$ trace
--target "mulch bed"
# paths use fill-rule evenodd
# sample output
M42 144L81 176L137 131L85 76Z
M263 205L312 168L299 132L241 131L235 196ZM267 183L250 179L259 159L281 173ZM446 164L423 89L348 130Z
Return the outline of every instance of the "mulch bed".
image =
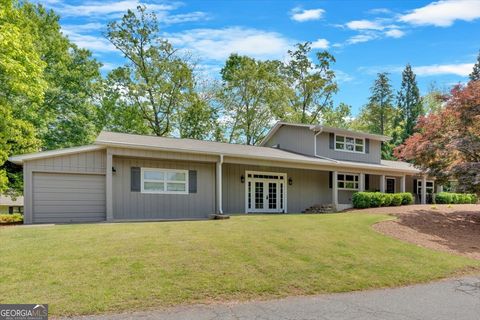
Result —
M410 205L410 206L375 208L359 210L352 210L351 213L378 213L395 215L397 219L393 221L385 221L374 225L374 229L384 234L409 242L432 249L439 250L461 255L480 260L480 205Z

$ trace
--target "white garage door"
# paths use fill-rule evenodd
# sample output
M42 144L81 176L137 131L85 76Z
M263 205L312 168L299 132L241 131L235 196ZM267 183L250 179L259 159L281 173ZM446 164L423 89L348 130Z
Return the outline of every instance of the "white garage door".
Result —
M105 220L105 176L101 175L83 174L43 173L33 173L33 223L56 223L87 222L100 221Z

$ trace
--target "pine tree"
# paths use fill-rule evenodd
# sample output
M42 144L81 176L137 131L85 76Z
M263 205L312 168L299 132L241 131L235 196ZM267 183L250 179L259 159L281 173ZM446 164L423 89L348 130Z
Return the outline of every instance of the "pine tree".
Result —
M416 80L416 77L411 68L410 64L407 64L402 74L402 81L400 90L398 91L397 100L397 115L395 123L395 127L400 126L400 137L395 137L395 144L400 144L407 138L413 134L417 121L418 117L423 113L420 95Z
M392 88L388 77L388 73L379 73L371 89L371 95L368 103L366 107L367 117L370 123L369 127L371 132L383 135L391 128L391 121L393 118L393 111L394 109L392 104L393 98Z
M479 81L480 79L480 49L478 55L476 64L474 65L472 73L469 76L470 80L473 81Z

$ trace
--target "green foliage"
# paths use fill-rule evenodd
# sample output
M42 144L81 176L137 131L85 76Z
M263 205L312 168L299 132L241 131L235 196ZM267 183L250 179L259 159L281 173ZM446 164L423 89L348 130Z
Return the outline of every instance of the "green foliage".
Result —
M128 64L114 70L109 74L105 93L102 119L106 128L138 133L152 133L159 136L169 135L177 129L176 121L185 119L185 112L200 110L202 114L205 110L202 103L198 103L199 98L194 91L194 80L192 68L187 59L181 57L169 42L161 37L155 13L147 13L145 6L138 6L136 12L129 9L120 21L114 21L108 24L107 38L128 59ZM114 114L119 115L120 119L131 120L137 125L121 122L115 119L112 124L109 114L113 108ZM199 136L195 129L192 134Z
M472 81L480 81L480 50L478 54L477 60L473 68L472 72L469 76L469 79Z
M321 119L323 112L333 108L333 95L338 92L338 87L335 81L335 72L331 70L331 66L335 61L335 57L326 51L315 53L316 61L312 61L309 56L311 49L311 43L297 43L295 50L288 50L289 58L284 70L285 76L291 89L290 94L285 96L290 100L290 114L288 114L286 120L303 123L316 123Z
M393 194L377 192L357 192L353 195L352 200L354 208L365 208L387 206L395 206L411 204L413 203L413 195L410 193L395 193Z
M324 107L321 117L321 122L323 125L330 126L338 128L343 128L347 129L350 127L352 115L351 112L351 106L344 103L340 103L337 107L330 106Z
M410 64L407 64L402 74L402 80L401 87L397 95L397 114L395 120L394 127L400 126L400 130L399 134L394 132L393 136L395 145L402 143L407 138L413 134L419 116L423 114L422 104L419 91L416 80L416 77L411 68Z
M283 113L285 102L285 98L282 93L285 91L285 83L282 78L280 72L281 65L279 61L261 61L245 56L240 56L236 54L232 54L227 60L221 71L222 79L222 84L217 96L218 100L223 107L228 119L229 135L228 141L252 145L258 143L265 135L272 120L276 114L278 115Z
M442 192L435 195L435 202L438 204L474 204L478 202L478 198L476 194L453 193L447 192Z
M22 223L23 221L23 215L19 213L16 213L12 214L0 214L0 224L7 224Z

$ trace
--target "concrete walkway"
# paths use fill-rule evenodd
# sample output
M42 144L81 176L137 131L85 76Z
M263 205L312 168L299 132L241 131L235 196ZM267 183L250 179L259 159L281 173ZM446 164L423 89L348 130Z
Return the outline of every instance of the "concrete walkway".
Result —
M139 319L143 320L158 319L174 320L187 319L203 320L232 319L260 319L264 320L275 319L332 319L341 320L352 319L359 320L363 319L368 320L384 319L393 320L419 319L452 320L465 320L480 319L480 276L476 277L468 277L400 288L338 294L322 295L306 297L294 297L277 300L207 305L198 305L182 307L160 311L137 312L111 315L81 317L75 319L95 319L99 320L122 319Z

